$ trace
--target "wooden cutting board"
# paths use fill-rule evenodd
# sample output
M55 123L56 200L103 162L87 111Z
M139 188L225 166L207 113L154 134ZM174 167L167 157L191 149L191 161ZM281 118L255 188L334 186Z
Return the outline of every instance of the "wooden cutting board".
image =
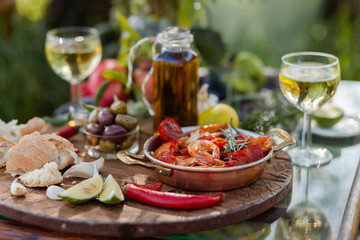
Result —
M286 152L278 152L272 161L268 163L261 178L251 185L234 190L223 192L223 199L221 203L215 206L208 208L188 211L164 209L142 204L127 198L123 203L113 206L103 204L96 200L80 205L75 205L62 201L56 201L48 199L45 194L46 188L27 188L27 194L23 197L15 197L10 194L10 186L13 179L9 174L4 173L4 169L0 170L0 214L16 221L57 231L80 234L104 236L131 237L156 236L186 233L217 228L249 219L269 209L280 201L290 191L292 184L292 164ZM104 167L100 173L105 178L110 172L118 182L126 180L142 184L152 184L158 182L152 170L139 166L127 166L119 160L107 160ZM178 189L164 184L163 191L169 191L196 194L214 194L219 192L197 192ZM71 140L78 148L82 149L82 137L79 135ZM63 181L63 187L67 188L82 179L71 179ZM84 161L94 161L82 152L81 157Z

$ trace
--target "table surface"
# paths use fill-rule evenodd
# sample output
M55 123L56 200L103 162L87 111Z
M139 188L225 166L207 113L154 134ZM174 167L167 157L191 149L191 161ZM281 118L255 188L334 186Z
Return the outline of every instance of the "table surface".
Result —
M355 239L359 225L360 189L360 169L359 165L360 147L359 136L343 139L331 139L319 137L313 137L313 143L325 146L333 153L334 157L329 164L315 168L301 168L294 166L293 173L293 189L279 204L251 220L216 229L182 235L176 235L162 236L161 239L262 239L283 239L300 233L296 231L290 232L289 224L294 223L294 216L300 216L307 229L313 229L314 234L321 237L316 239ZM26 225L4 218L0 222L0 238L13 239L99 239L91 236L76 235L50 231L40 228ZM340 105L346 98L347 106L345 114L360 113L360 107L356 101L358 97L352 89L349 93L349 89L360 88L360 82L342 81L333 100L334 105ZM305 217L311 215L320 228L316 230L313 225L306 224ZM306 202L310 204L311 208L298 208L299 204L305 201L306 192L308 197ZM143 131L142 135L142 143L149 135ZM146 122L142 129L147 129Z

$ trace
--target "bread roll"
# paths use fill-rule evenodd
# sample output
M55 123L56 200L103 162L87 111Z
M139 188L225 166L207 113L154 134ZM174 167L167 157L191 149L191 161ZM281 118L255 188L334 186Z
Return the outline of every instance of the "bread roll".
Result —
M56 162L58 166L58 169L61 170L74 163L74 160L70 153L72 151L74 153L75 149L72 143L66 139L62 137L55 134L44 134L43 137L47 140L51 142L55 145L57 150L55 152L52 156L52 161Z
M20 174L37 169L41 168L45 163L52 161L52 157L57 149L54 143L49 141L45 138L38 132L33 133L25 136L20 139L19 143L14 146L9 150L8 155L9 159L6 164L6 172L10 173L14 176Z

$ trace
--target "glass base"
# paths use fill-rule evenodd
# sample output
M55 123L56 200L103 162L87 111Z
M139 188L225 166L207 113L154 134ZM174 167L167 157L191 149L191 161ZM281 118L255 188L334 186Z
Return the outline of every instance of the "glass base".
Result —
M332 153L328 150L326 148L312 147L297 147L289 150L288 153L291 157L292 161L295 166L304 167L318 167L326 164L330 162L333 157Z
M116 155L118 151L108 152L99 150L99 149L93 146L90 146L86 145L85 148L87 153L90 157L97 158L103 157L105 159L117 159L117 155ZM139 146L137 142L136 144L132 144L134 145L127 149L123 149L121 150L126 150L130 152L135 154L138 153L139 149Z

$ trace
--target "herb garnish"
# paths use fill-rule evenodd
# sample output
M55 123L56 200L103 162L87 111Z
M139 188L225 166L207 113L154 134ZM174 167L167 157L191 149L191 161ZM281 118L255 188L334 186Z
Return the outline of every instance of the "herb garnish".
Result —
M235 137L233 130L237 134L239 134L239 132L233 125L231 120L229 125L229 122L228 125L228 129L231 131L228 131L221 129L227 141L227 147L224 151L224 152L228 152L230 151L233 153L245 147L248 143L247 139L239 140L236 139L236 135Z

